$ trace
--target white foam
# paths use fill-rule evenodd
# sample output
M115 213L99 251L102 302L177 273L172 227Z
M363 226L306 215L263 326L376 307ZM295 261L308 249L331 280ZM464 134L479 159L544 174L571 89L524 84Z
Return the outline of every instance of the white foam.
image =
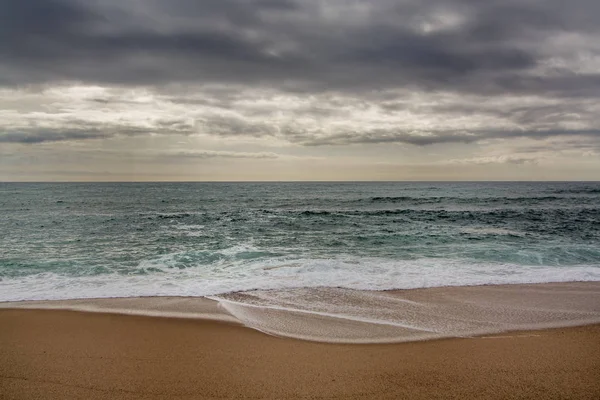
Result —
M405 289L448 286L460 286L581 281L600 281L600 265L563 266L526 266L514 264L481 264L442 259L425 259L400 261L380 258L341 257L336 259L309 259L275 258L268 260L231 260L235 255L247 251L254 251L254 247L246 245L224 251L229 258L209 265L194 266L182 269L177 268L177 253L140 263L139 271L146 274L125 275L117 273L85 276L71 276L54 273L45 273L21 277L2 278L0 282L0 301L44 300L154 296L206 296L253 290L328 287L337 287L361 290L378 290Z

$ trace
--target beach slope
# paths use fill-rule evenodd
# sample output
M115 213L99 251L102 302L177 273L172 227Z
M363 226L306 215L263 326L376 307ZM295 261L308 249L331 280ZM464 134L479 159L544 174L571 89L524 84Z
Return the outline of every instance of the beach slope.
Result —
M492 399L598 399L600 394L600 325L498 334L489 336L391 344L326 344L274 337L236 324L214 321L50 310L0 309L0 399L285 399L427 399L436 398L459 399L471 398Z

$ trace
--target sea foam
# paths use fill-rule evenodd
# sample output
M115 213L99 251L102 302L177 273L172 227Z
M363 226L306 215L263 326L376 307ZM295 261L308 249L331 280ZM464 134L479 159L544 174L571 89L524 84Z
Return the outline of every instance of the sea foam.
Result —
M223 252L238 255L238 260L186 268L172 268L181 261L178 254L167 255L155 260L140 263L143 273L128 274L112 273L78 276L48 272L25 276L5 277L0 282L0 301L47 300L152 296L208 296L253 290L273 290L327 287L374 291L436 287L581 281L600 281L600 268L596 265L584 265L564 267L550 266L528 266L505 263L476 263L443 259L391 260L383 258L357 257L348 256L329 259L290 259L274 258L270 260L245 258L240 253L252 254L258 250L245 245Z

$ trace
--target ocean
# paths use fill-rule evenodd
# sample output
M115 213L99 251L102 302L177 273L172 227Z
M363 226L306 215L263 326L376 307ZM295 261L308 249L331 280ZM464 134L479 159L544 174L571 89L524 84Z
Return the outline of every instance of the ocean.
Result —
M600 183L411 183L406 182L324 183L0 183L0 301L147 296L206 296L253 290L328 287L368 290L379 290L453 286L580 281L600 281Z
M391 342L600 323L600 183L410 183L404 182L324 183L3 183L0 188L0 307L55 308L161 316L216 319L239 323L270 334L318 341L356 343Z

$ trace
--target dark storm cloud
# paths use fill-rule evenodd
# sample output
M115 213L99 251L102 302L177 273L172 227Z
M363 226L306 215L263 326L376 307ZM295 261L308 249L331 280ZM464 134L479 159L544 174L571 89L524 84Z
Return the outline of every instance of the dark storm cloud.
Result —
M1 0L0 54L4 85L67 80L144 85L180 82L234 82L255 85L264 84L299 90L370 90L396 86L492 93L505 90L528 92L558 91L575 92L600 85L598 74L537 77L534 81L526 72L553 54L552 49L538 48L539 41L556 32L597 33L596 15L600 15L600 6L594 0L558 1L499 1L473 2L462 0L438 2L394 1L364 2L365 16L351 12L356 2L268 1L232 0L149 2L125 2L69 0ZM446 27L436 28L445 15L456 16L457 22ZM325 6L332 8L330 18L322 11Z
M274 57L266 52L267 44L264 39L252 40L236 29L221 29L204 25L212 19L227 21L240 27L261 22L252 15L262 9L288 10L293 7L264 1L258 2L256 11L248 2L201 2L182 1L168 2L172 6L167 10L173 18L187 18L190 27L179 30L174 27L165 33L156 30L152 19L137 21L135 9L125 10L89 6L84 2L62 0L17 2L10 0L1 0L0 6L3 10L0 31L0 67L7 71L0 83L9 84L45 83L64 80L128 84L149 84L188 81L227 81L244 80L244 75L264 80L272 74L283 76L288 69L293 70L294 56L283 59ZM161 18L161 7L155 7L153 18Z

